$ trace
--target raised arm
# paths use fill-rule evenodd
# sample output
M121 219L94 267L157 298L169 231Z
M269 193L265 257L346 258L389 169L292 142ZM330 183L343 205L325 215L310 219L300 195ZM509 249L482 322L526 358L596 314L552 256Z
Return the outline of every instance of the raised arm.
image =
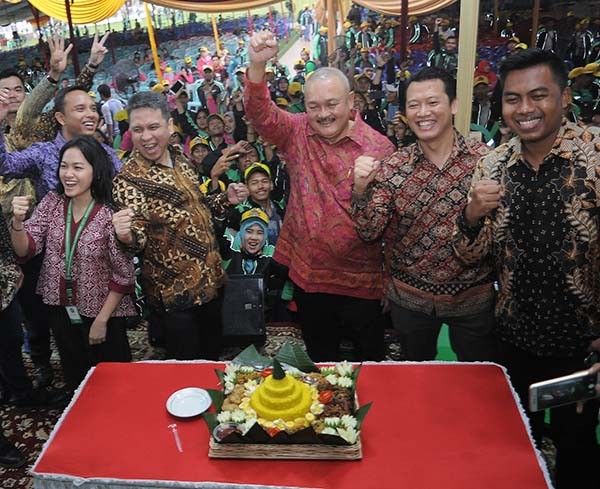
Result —
M266 84L265 75L266 62L279 52L275 35L269 31L260 31L254 33L250 40L249 53L249 66L246 73L248 81L244 93L244 102L247 118L252 126L256 129L258 133L270 142L282 149L288 145L294 139L290 137L296 128L295 120L297 116L289 113L278 108L270 98Z

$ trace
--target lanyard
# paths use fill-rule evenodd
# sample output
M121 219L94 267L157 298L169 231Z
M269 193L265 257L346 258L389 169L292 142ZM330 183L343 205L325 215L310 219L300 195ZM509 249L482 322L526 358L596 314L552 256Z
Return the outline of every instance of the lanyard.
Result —
M81 234L87 222L95 203L96 202L92 199L88 205L82 218L80 221L72 243L71 242L71 229L73 201L74 200L70 199L67 212L65 231L65 266L66 288L67 296L69 303L72 303L73 293L71 272L73 259L76 247Z

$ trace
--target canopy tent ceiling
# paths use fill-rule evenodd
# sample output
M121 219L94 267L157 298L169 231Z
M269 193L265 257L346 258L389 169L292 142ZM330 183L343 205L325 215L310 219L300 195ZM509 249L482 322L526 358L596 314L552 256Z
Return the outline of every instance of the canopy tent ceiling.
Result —
M239 11L266 6L280 2L280 0L153 0L149 3L177 9L208 13L221 13ZM125 0L70 0L71 13L75 23L95 23L113 15L123 6ZM0 23L4 24L32 18L32 14L27 1L23 0L18 3L10 3L5 0L0 0ZM439 10L457 1L458 0L409 0L408 15L421 15ZM355 0L355 3L375 11L390 15L401 15L401 1L397 0ZM67 17L64 0L30 0L30 3L44 13L58 19L66 21Z
M33 16L31 10L27 1L19 1L18 3L14 3L0 0L0 25L8 25L11 23L30 19Z
M88 24L95 23L110 17L117 13L124 4L126 0L69 0L70 9L72 20L74 24ZM42 12L54 18L66 21L68 20L66 9L65 0L28 0L32 5Z
M280 2L280 0L226 0L222 1L218 0L153 0L149 2L158 5L185 10L212 13L229 12L243 10L250 8L260 7ZM409 0L408 15L420 15L436 11L441 9L456 2L458 0ZM401 16L401 0L353 0L358 4L375 11L390 15Z

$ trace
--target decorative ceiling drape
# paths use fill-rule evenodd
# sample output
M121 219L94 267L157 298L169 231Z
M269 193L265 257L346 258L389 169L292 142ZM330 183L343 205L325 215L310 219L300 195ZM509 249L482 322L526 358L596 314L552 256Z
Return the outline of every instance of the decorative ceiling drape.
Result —
M89 24L99 22L114 15L121 9L126 0L68 0L70 3L70 8L73 24ZM52 17L67 22L68 22L65 4L65 0L28 0L32 5L42 12Z
M209 13L216 13L237 11L266 6L271 4L280 3L281 0L226 0L222 1L216 0L152 0L150 3L163 6L185 10ZM409 0L409 4L408 15L422 15L439 10L456 2L458 0ZM354 0L355 3L375 11L389 15L401 16L401 0Z
M228 12L241 11L280 3L281 0L153 0L148 3L184 10L215 14ZM70 7L73 23L78 24L99 22L115 14L124 4L126 0L66 0L71 2ZM455 0L409 0L408 15L422 15L439 10L457 1ZM360 5L383 14L401 16L401 0L353 0ZM65 5L65 0L28 0L32 5L42 12L53 17L67 22L67 17Z
M156 5L190 11L206 13L212 13L216 14L230 12L241 11L249 9L257 8L280 3L281 0L153 0L148 2Z

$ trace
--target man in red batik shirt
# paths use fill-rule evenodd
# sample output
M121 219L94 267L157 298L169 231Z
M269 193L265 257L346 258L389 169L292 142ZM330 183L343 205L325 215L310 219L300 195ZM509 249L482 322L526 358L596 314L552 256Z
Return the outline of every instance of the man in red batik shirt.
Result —
M295 297L300 321L309 355L316 361L339 360L340 339L348 337L353 341L356 360L379 360L383 358L383 326L380 303L382 295L381 243L363 243L358 236L349 215L354 160L360 155L368 155L379 160L394 152L391 142L364 123L353 111L353 100L347 78L338 70L325 67L314 72L305 85L306 113L292 114L277 108L270 98L265 79L265 63L279 52L275 36L270 31L259 31L251 37L249 49L249 63L244 98L247 118L260 135L270 143L275 144L287 163L291 186L290 198L274 258L289 268L289 275L296 286Z

